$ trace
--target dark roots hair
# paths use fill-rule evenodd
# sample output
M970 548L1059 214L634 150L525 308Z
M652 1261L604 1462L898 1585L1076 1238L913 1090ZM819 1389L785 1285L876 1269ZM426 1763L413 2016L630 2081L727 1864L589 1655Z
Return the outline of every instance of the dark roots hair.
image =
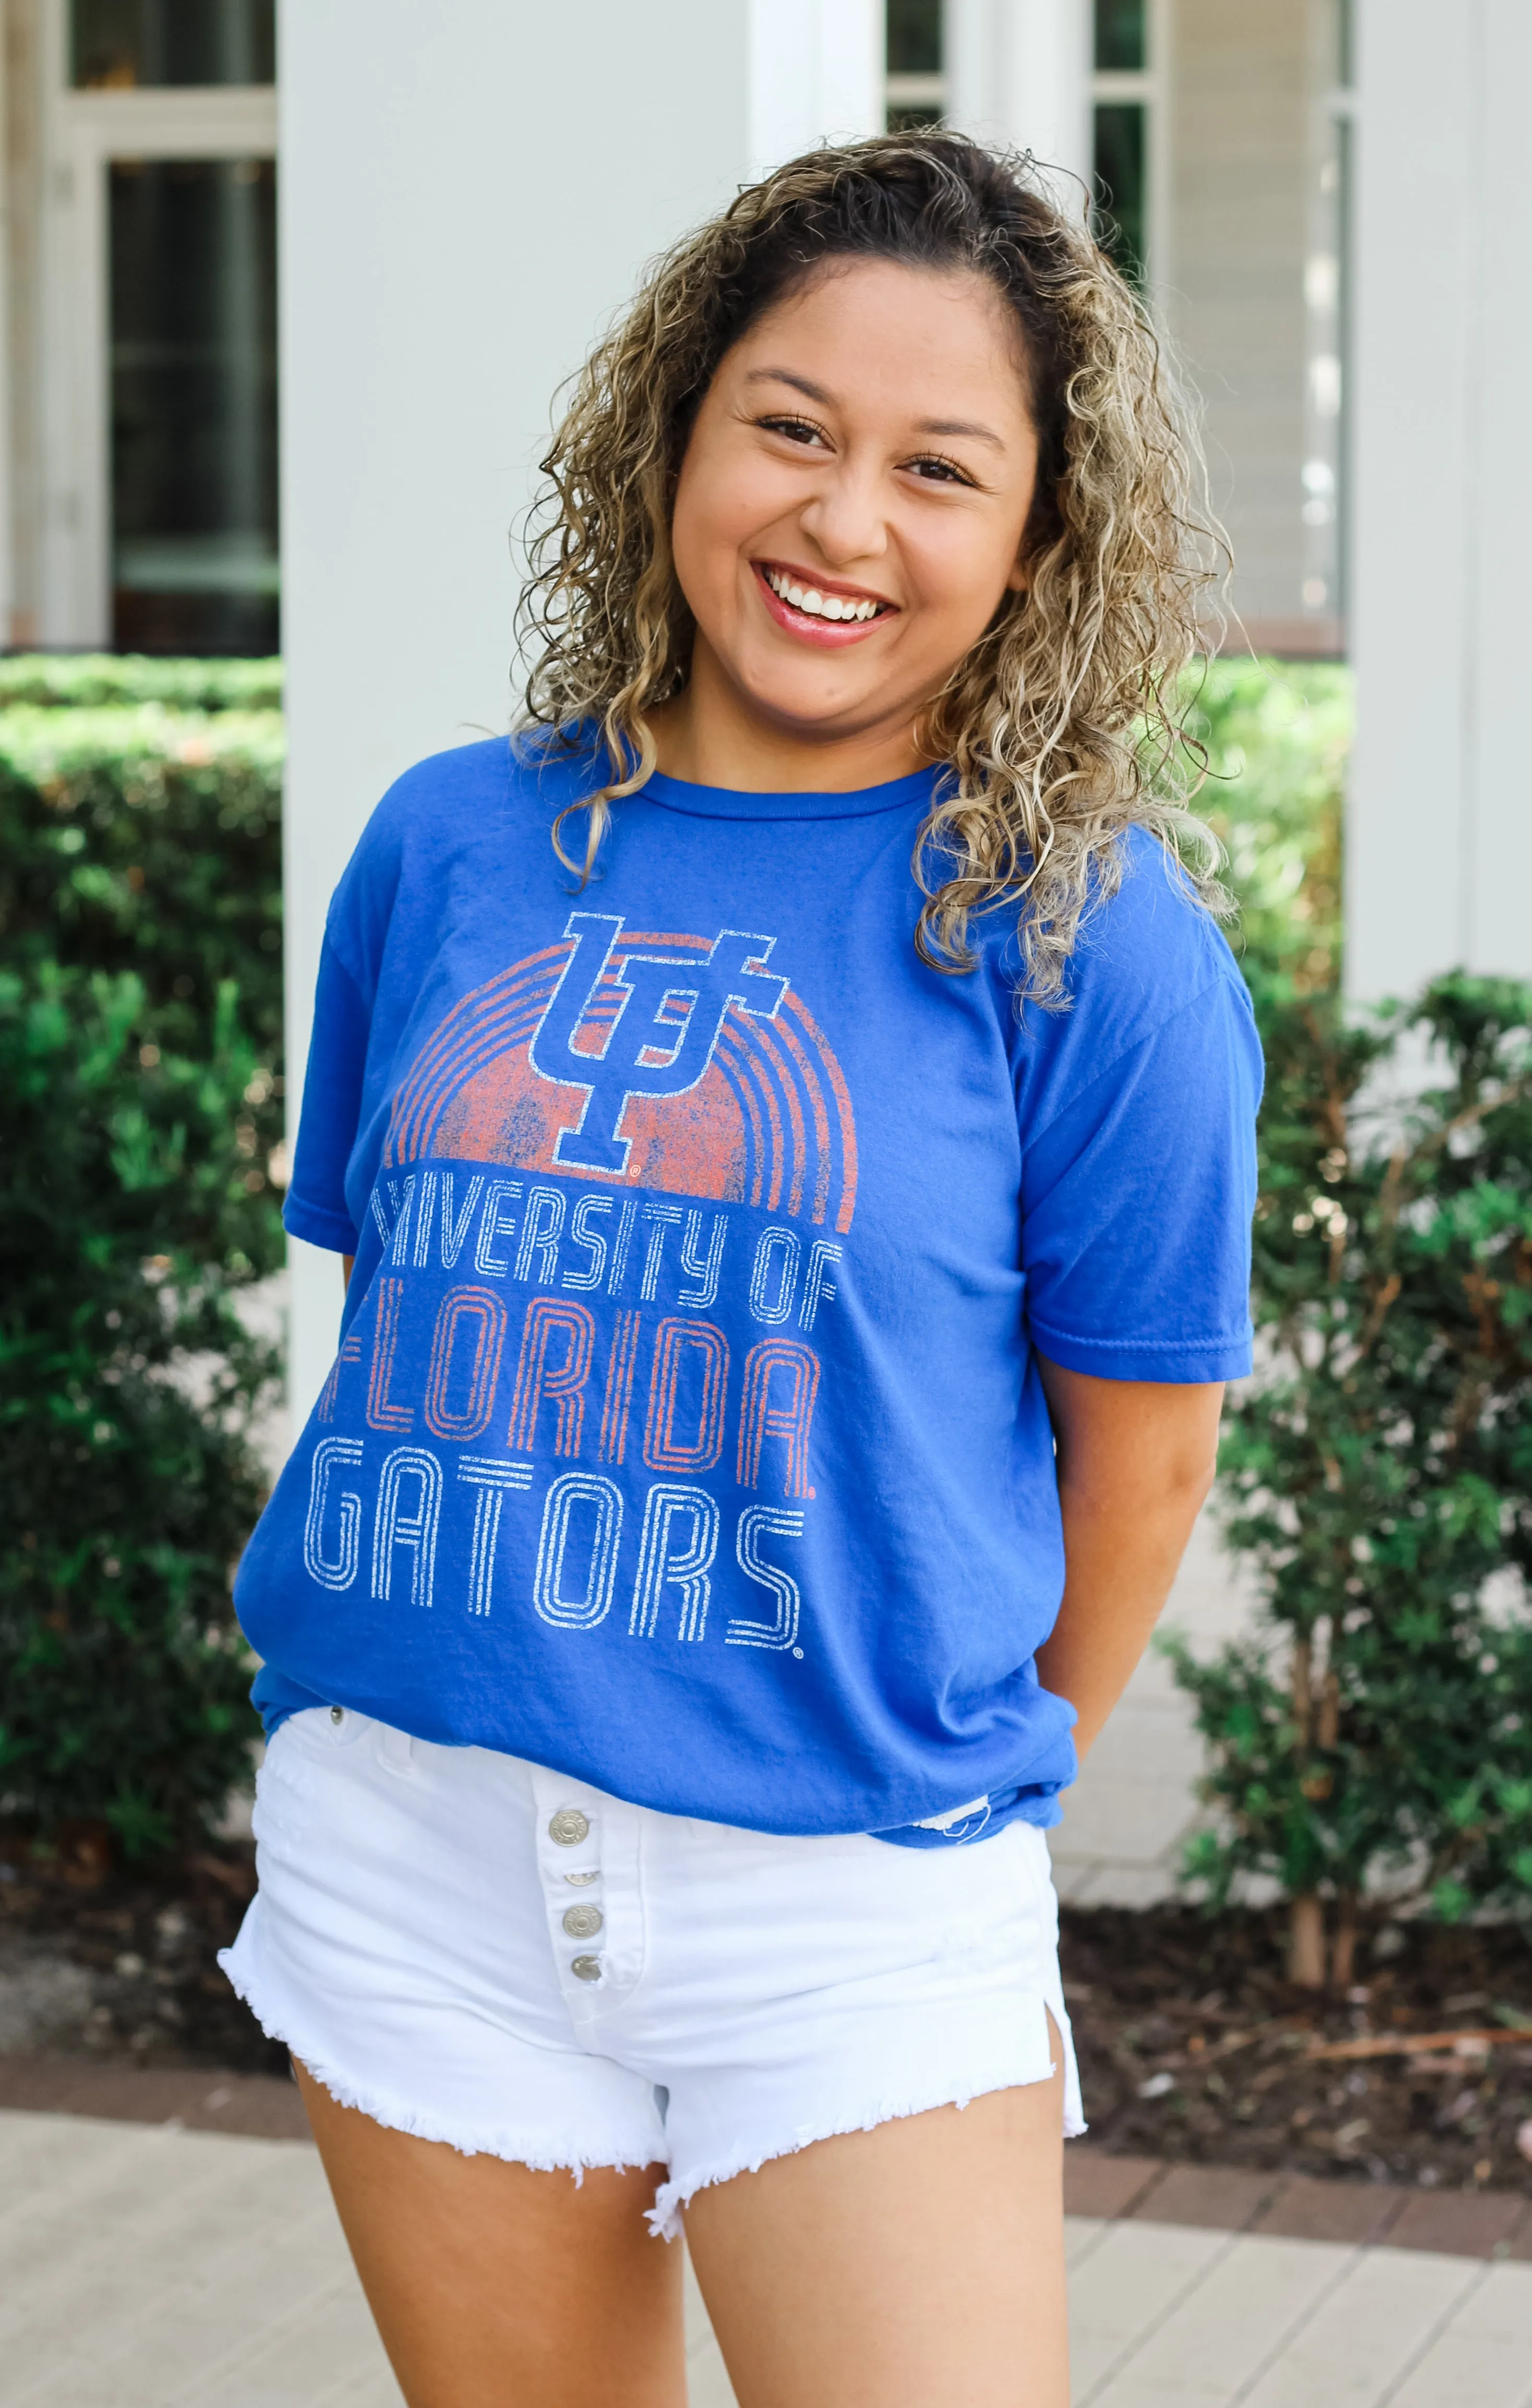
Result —
M536 659L526 689L526 724L571 740L599 726L611 775L600 792L570 808L587 814L583 860L555 847L582 882L591 875L614 801L641 788L656 764L647 713L685 686L694 625L674 572L669 528L677 479L698 406L723 355L761 316L826 264L866 258L983 275L1014 311L1039 449L1037 492L1025 538L1030 588L1006 599L923 714L919 738L930 760L949 766L913 853L924 899L915 941L925 961L946 970L970 968L969 918L1010 903L1018 909L1024 995L1058 1003L1082 910L1119 882L1121 836L1134 824L1153 829L1210 908L1224 910L1213 840L1185 808L1200 755L1182 731L1180 695L1224 540L1207 508L1196 438L1147 310L1087 231L1056 206L1029 158L997 154L954 134L923 129L819 150L782 166L659 260L630 309L586 364L542 468L550 483L534 509L523 630Z

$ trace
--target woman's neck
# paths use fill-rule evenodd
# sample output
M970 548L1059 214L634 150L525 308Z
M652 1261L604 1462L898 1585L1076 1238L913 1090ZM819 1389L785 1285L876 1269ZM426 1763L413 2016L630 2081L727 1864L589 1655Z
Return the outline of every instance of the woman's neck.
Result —
M724 677L707 648L698 643L687 686L680 695L649 714L662 772L688 782L748 793L848 793L891 781L928 766L909 720L903 715L866 728L810 737L760 716Z

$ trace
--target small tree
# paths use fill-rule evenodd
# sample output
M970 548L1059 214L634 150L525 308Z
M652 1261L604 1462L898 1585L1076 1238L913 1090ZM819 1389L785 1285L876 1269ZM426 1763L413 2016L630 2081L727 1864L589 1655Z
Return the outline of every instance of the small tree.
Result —
M1238 1874L1273 1873L1292 1901L1292 1972L1302 1983L1324 1980L1327 1922L1334 1920L1332 1978L1349 1978L1358 1897L1379 1872L1404 1870L1439 1915L1455 1918L1481 1905L1532 1912L1532 1631L1521 1585L1532 1557L1532 990L1502 981L1445 978L1412 1010L1349 1025L1332 991L1305 995L1280 965L1267 975L1263 1016L1268 1068L1253 1268L1259 1374L1229 1411L1220 1469L1227 1537L1260 1568L1266 1627L1207 1664L1171 1641L1178 1678L1192 1694L1212 1760L1203 1795L1223 1811L1188 1859L1217 1904ZM1430 1085L1402 1102L1406 1046L1430 1044Z

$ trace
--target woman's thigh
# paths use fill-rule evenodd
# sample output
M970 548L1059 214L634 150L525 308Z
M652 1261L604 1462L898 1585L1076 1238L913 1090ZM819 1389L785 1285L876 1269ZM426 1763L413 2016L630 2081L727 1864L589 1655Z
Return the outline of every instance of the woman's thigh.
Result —
M1048 2082L986 2094L963 2109L940 2108L816 2143L694 2194L685 2211L685 2229L699 2281L741 2408L1067 2408L1068 2384L1062 2201L1062 2073Z
M299 2066L298 2080L344 2229L379 2329L409 2408L686 2408L680 2251L653 2239L644 2216L666 2169L588 2171L579 2186L567 2172L547 2172L385 2128L355 2110L342 2107Z

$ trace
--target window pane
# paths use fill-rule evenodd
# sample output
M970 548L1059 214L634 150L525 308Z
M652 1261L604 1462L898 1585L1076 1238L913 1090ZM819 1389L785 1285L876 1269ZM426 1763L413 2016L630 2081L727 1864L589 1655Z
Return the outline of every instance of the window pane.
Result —
M275 0L71 0L71 82L77 88L107 89L164 86L271 85L275 80Z
M1095 0L1095 64L1097 71L1139 71L1147 66L1146 0Z
M1108 103L1095 106L1094 158L1095 194L1093 217L1096 236L1122 272L1136 284L1142 282L1146 257L1145 191L1146 110L1139 103Z
M118 650L177 653L265 654L278 651L276 244L276 169L270 159L114 162L109 168L110 331L114 642Z
M888 0L886 16L887 70L890 74L933 74L942 72L942 0ZM919 117L914 122L932 122Z

